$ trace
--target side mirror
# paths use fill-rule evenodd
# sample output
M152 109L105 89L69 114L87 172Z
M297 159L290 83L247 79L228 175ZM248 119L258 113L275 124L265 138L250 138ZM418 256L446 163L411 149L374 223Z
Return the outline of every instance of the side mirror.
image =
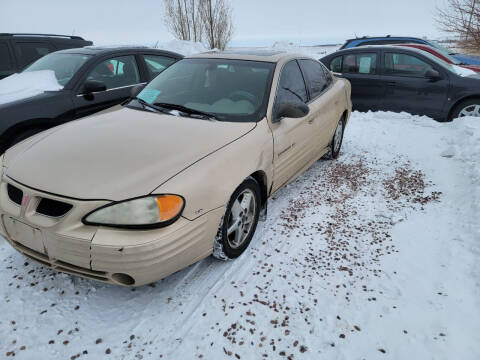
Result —
M305 117L309 112L309 107L305 103L298 101L290 101L286 102L282 102L277 105L275 110L275 114L273 122L278 122L282 118L298 118Z
M131 88L130 95L133 99L134 98L145 88L146 84L139 84Z
M431 69L428 69L425 74L425 77L431 80L432 81L436 81L442 78L439 72L435 70Z
M97 92L105 91L107 88L106 84L100 81L94 80L87 80L84 85L83 88L83 93L85 94L89 94Z

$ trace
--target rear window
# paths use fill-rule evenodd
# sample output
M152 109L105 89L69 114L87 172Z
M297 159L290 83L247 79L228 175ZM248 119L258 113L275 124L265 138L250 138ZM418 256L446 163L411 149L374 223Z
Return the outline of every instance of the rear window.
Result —
M20 60L20 65L22 68L30 64L36 60L46 55L55 50L51 45L45 42L31 42L33 43L25 42L20 43L16 43L17 52L18 52Z
M1 43L0 41L0 71L5 71L10 70L14 67L13 66L8 45L5 43Z

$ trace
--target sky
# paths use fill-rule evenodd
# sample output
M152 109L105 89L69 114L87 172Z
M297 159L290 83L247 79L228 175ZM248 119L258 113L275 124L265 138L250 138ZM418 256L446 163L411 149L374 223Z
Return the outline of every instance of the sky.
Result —
M230 0L233 7L235 33L231 44L235 46L268 46L277 41L288 41L306 45L337 43L356 36L389 34L436 38L444 37L435 24L436 7L444 4L445 0L270 0ZM99 45L164 42L174 39L163 24L163 0L157 0L74 0L0 0L0 32L20 32L70 34L79 35Z

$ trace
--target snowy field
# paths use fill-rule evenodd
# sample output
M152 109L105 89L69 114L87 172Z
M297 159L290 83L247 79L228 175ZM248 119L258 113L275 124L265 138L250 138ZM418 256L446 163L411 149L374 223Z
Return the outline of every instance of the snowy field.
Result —
M237 261L223 262L208 258L153 285L133 289L111 286L54 272L34 263L14 251L0 238L0 359L11 359L364 359L475 360L480 358L480 233L478 225L480 192L480 121L472 118L441 124L427 118L393 113L354 113L346 130L343 150L338 161L321 160L294 182L276 194L270 201L268 219L260 224L250 247Z

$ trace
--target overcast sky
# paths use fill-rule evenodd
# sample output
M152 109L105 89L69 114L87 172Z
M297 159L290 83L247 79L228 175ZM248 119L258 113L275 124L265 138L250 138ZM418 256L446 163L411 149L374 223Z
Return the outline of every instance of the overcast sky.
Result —
M435 37L442 37L435 24L434 17L436 6L441 6L445 0L256 0L230 0L233 6L235 31L232 45L270 45L275 41L291 41L309 44L332 42L341 42L347 38L366 35L384 35L388 34ZM75 34L93 40L95 44L148 43L158 41L163 42L173 39L163 25L162 17L163 11L162 0L74 0L0 0L0 32L21 32Z

